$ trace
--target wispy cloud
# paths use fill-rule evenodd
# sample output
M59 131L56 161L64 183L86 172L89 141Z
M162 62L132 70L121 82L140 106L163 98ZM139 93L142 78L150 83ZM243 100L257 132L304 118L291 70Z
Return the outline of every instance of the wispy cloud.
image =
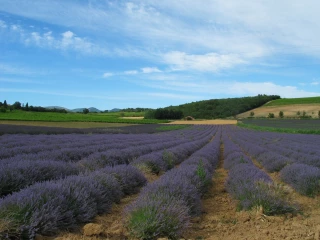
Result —
M37 84L44 85L42 84L47 84L49 83L34 80L26 79L9 78L0 78L0 82L12 83L16 84L14 83L31 84L29 83L33 84Z
M108 72L107 72L103 74L103 78L108 78L113 76L115 74Z
M164 55L164 61L171 66L172 70L194 70L201 71L216 72L223 69L227 69L233 67L237 65L244 64L247 62L238 56L234 54L224 54L210 53L202 55L189 55L183 52L174 51L176 52L171 52Z
M37 71L29 69L25 67L14 65L3 63L0 62L0 71L2 74L19 75L26 75L41 74L42 71Z
M139 73L137 70L127 70L129 71L124 71L124 74L127 75L135 75Z
M151 73L157 73L162 72L156 67L144 67L146 68L141 68L142 73L148 73L146 74Z

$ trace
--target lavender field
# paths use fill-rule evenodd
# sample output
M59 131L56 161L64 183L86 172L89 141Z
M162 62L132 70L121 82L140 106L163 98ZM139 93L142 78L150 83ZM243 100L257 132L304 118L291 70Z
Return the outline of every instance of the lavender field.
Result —
M72 231L78 229L80 225L93 221L96 216L110 213L114 204L119 204L124 197L139 193L133 202L127 205L123 212L123 224L129 235L139 239L155 239L159 237L180 238L191 226L194 218L203 215L203 200L207 193L213 186L217 169L223 169L227 174L224 184L224 188L239 210L250 210L260 207L266 216L289 214L300 214L303 210L299 203L288 198L285 189L290 188L298 194L316 199L320 190L320 150L317 146L320 142L320 136L263 132L259 132L228 125L196 125L175 131L142 133L57 134L53 135L35 134L3 134L0 139L0 239L34 239L37 235L54 236L65 230ZM147 180L150 173L159 177L154 181ZM274 179L274 173L278 173L279 179Z

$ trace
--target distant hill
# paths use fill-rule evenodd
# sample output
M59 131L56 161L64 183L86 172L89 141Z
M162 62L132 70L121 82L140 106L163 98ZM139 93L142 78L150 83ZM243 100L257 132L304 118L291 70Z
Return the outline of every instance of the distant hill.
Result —
M91 107L87 109L90 111L88 112L97 113L102 111L98 109L93 107ZM78 108L70 110L72 112L84 112L82 111L86 108Z
M191 116L197 119L212 119L232 117L242 113L261 106L268 102L276 99L280 99L280 96L276 95L260 95L252 97L233 98L221 99L216 99L206 100L184 104L178 106L174 106L166 107L165 109L179 110L183 112L184 116Z
M320 110L320 97L309 97L307 98L291 98L279 99L271 101L260 107L242 113L237 116L240 118L245 118L252 117L249 113L253 112L253 118L261 118L268 117L269 113L273 113L276 119L279 117L279 112L282 111L285 119L286 117L293 118L300 118L302 117L319 118L318 114Z
M121 109L115 108L112 109L108 111L111 112L117 112L121 111Z

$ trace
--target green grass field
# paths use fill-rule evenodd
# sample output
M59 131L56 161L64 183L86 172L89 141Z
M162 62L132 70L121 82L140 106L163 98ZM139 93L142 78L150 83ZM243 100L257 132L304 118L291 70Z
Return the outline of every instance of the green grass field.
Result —
M13 110L12 112L8 111L4 113L0 112L0 120L23 121L34 121L57 122L94 122L117 123L142 124L163 123L169 122L164 120L144 119L124 119L120 117L136 117L143 116L143 113L122 112L110 113L90 113L86 114L80 113L66 113L44 112L30 112L18 110Z
M251 124L238 123L237 126L244 128L251 129L259 131L268 132L276 132L283 133L302 134L320 134L320 130L312 129L303 129L289 128L273 127L263 126L259 126Z
M320 104L320 97L311 97L307 98L287 98L274 100L264 105L265 106L281 106L285 105L302 104Z

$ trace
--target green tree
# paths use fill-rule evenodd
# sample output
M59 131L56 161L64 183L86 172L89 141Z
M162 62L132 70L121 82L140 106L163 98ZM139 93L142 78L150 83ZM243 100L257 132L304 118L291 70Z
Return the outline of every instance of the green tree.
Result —
M250 117L253 117L254 116L254 112L252 110L250 113Z
M29 108L28 101L25 106L25 110L28 111L29 111Z
M274 113L269 113L268 116L268 118L274 118Z
M3 106L6 110L8 106L7 103L7 102L8 101L4 100Z
M14 109L21 109L21 103L18 101L17 101L12 105Z
M84 107L83 112L84 114L88 114L89 113L89 109L85 108Z
M279 111L279 117L282 118L284 117L284 115L283 111Z

